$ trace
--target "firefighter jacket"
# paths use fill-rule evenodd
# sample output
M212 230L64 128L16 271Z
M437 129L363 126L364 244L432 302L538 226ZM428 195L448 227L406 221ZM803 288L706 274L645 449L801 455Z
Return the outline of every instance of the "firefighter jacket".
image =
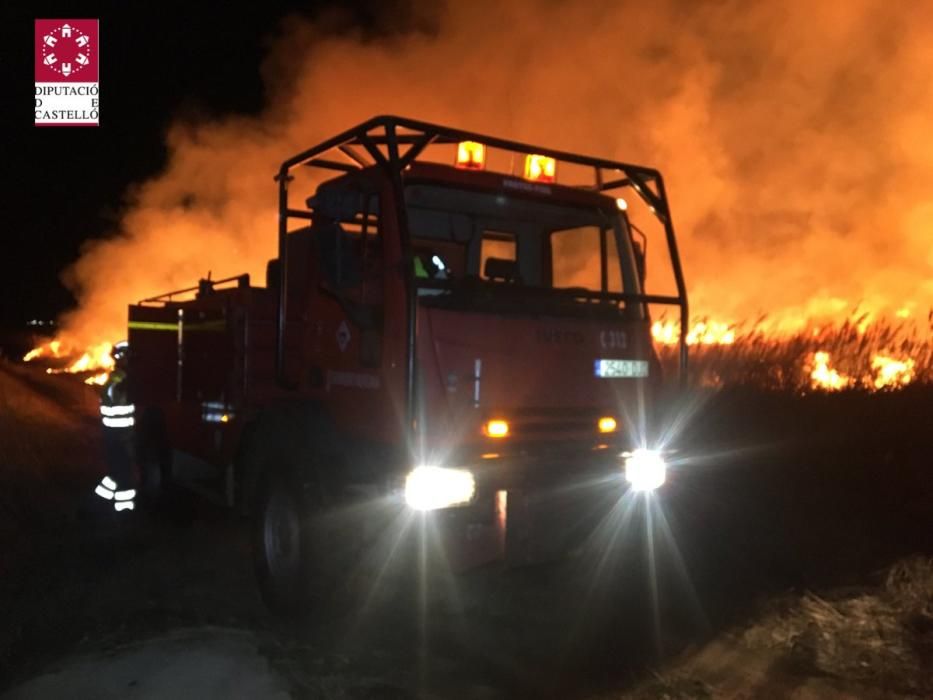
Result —
M109 377L107 382L102 389L100 410L102 422L105 427L117 429L132 428L135 423L135 406L130 402L127 388L126 373L122 368L115 368Z

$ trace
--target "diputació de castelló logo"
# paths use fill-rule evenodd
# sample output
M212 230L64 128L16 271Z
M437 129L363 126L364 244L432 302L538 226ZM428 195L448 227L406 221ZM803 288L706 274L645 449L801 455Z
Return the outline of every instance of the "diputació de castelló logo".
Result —
M100 52L98 19L36 19L35 24L35 126L99 126L99 70Z

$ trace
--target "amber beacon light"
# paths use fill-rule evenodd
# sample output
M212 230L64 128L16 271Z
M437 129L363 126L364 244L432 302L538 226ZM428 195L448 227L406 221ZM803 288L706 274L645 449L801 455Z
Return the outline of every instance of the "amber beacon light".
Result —
M556 162L554 158L532 154L527 156L525 160L524 175L525 179L533 181L544 182L554 182L556 177Z
M473 141L463 141L458 144L457 150L456 167L463 169L480 170L484 169L485 163L485 145L481 143Z

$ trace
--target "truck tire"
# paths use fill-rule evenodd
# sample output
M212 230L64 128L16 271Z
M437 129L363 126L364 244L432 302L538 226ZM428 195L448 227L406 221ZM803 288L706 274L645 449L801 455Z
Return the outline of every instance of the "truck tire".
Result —
M284 408L261 416L249 430L237 461L240 483L239 498L250 514L253 563L261 594L268 607L274 612L290 616L338 615L355 601L356 585L366 577L359 565L367 545L367 533L378 529L368 521L371 509L361 506L365 499L347 489L343 481L348 470L348 448L324 410L313 404Z
M311 557L313 556L302 484L288 470L278 469L263 474L259 482L253 521L253 556L256 575L262 597L269 608L278 613L303 613L311 607L313 602Z
M340 582L340 547L329 539L328 517L332 511L332 496L322 477L322 463L328 462L322 453L322 444L297 446L293 442L283 438L272 443L276 445L288 444L294 446L288 450L269 449L259 461L260 469L255 489L252 513L252 544L254 567L261 594L268 607L275 612L292 616L319 612L329 607Z

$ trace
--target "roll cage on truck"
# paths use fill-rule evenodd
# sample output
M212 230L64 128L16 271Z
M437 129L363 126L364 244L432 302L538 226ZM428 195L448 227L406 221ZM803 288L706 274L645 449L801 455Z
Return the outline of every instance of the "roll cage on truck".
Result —
M254 561L263 596L272 607L289 610L309 604L370 557L396 556L399 523L419 511L432 525L446 564L458 570L493 561L533 561L564 537L549 531L541 547L530 546L539 522L559 521L559 513L530 518L528 500L539 490L600 474L621 495L627 488L652 489L664 481L664 462L643 440L646 406L659 382L660 365L651 342L648 304L675 305L686 329L687 300L663 179L654 169L544 148L393 116L378 116L284 161L278 172L278 256L268 263L266 287L252 286L246 274L142 300L129 308L130 386L136 406L139 457L164 490L179 483L222 501L253 517ZM644 293L644 246L619 194L639 197L662 225L678 294L670 296ZM296 174L330 172L302 207L288 197ZM680 332L680 374L685 376L688 349ZM584 176L573 185L557 182L562 170ZM388 536L392 553L372 554ZM428 160L430 153L446 154L444 163Z

